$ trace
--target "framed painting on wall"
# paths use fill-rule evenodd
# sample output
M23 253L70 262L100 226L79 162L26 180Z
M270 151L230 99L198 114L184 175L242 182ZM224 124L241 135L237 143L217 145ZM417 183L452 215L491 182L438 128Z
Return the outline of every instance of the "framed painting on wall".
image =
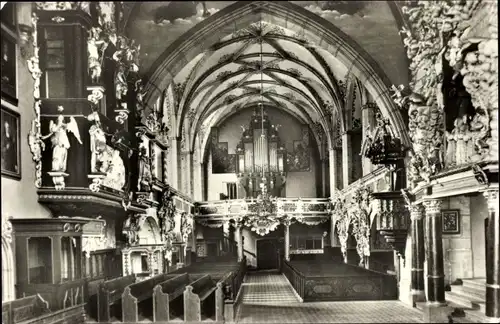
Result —
M21 163L20 140L20 116L18 113L6 108L2 105L1 110L1 174L12 178L21 179Z
M445 234L460 234L460 214L459 210L451 209L453 210L443 210L442 213L442 233Z
M1 86L2 98L6 99L17 106L17 68L16 45L15 39L9 34L3 30L1 32Z

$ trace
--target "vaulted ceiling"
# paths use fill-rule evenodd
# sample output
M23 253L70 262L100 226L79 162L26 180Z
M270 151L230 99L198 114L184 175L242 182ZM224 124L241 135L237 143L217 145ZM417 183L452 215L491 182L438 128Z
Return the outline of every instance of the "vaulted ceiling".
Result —
M180 116L180 121L187 117L188 122L185 126L192 130L191 137L204 121L217 122L224 116L246 108L260 102L286 110L304 123L313 124L327 120L325 115L331 111L325 110L326 104L341 110L344 105L345 93L344 82L348 70L333 58L332 55L308 42L303 36L275 25L259 22L225 37L211 47L209 51L199 55L184 68L174 79L175 83L186 83L179 107L184 107Z
M322 131L328 136L333 136L333 128L343 127L345 117L343 113L352 103L353 84L357 84L359 90L358 99L369 92L377 97L385 97L386 106L391 106L390 99L374 72L368 72L378 63L360 63L368 54L361 48L353 52L347 44L359 45L339 30L334 32L335 27L328 23L352 18L364 30L351 32L355 34L374 34L364 26L374 12L380 12L381 26L394 26L394 20L388 21L391 15L384 6L340 1L341 7L327 7L337 5L337 1L320 2L316 5L243 1L238 3L200 2L192 2L194 17L188 17L191 11L183 13L178 2L164 3L153 8L141 4L134 21L129 21L129 33L131 37L138 38L146 64L151 66L147 76L150 84L149 102L161 93L174 91L179 96L175 100L175 132L178 136L187 137L191 147L197 137L199 142L205 142L208 136L206 130L238 111L255 105L259 102L285 110L302 122L319 131L314 134L318 141ZM401 43L396 28L382 36ZM162 35L168 48L151 64L152 60L164 46L158 35ZM148 28L134 26L142 19ZM371 51L381 57L385 53L379 54L372 44ZM401 62L391 62L399 68ZM221 7L217 11L209 6ZM379 48L383 49L384 44L378 43ZM174 9L180 13L174 16ZM386 86L392 81L384 81ZM148 36L143 32L148 29Z

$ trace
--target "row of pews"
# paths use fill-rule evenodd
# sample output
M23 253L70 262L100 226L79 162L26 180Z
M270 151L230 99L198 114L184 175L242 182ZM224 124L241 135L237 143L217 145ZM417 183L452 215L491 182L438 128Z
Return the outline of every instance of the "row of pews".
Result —
M182 273L176 272L158 275L149 279L137 282L134 276L121 277L107 281L101 283L97 294L96 307L97 313L95 317L98 322L116 322L135 323L144 321L149 322L169 322L174 321L197 322L207 319L223 323L225 316L225 309L231 308L226 313L232 319L234 315L234 298L241 285L246 267L246 263L241 262L234 267L222 272L223 268L210 268L203 272L193 270L196 268L187 269Z
M89 305L81 304L58 310L51 310L48 303L39 294L2 303L2 324L77 324L96 321L101 323L120 322L126 323L153 322L161 323L182 321L187 322L199 322L207 319L217 322L232 321L238 305L237 298L246 270L246 259L238 262L219 264L215 263L199 264L181 269L184 272L177 271L166 274L161 274L143 281L138 281L134 275L116 278L106 281L100 282L94 295L84 298Z
M39 294L30 296L7 302L2 302L2 324L61 324L65 323L77 324L84 323L85 319L83 304L70 307L55 311L50 311L48 302L43 299Z

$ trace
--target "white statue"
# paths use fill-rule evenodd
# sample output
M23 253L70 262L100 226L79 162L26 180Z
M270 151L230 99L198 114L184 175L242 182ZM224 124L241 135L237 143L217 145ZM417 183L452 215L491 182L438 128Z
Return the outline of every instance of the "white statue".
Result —
M100 49L103 44L105 44L104 40L100 40L101 29L97 27L92 27L89 37L87 41L88 59L88 65L91 72L91 78L93 82L97 82L101 75L101 70Z
M62 114L57 117L57 122L50 121L49 127L50 133L42 138L45 139L51 136L51 141L53 150L52 161L52 172L65 172L67 167L67 152L70 147L69 139L67 133L68 132L72 132L80 144L82 144L79 131L78 126L74 117L70 116L69 124L64 122L65 117ZM60 105L57 111L62 112L64 108Z

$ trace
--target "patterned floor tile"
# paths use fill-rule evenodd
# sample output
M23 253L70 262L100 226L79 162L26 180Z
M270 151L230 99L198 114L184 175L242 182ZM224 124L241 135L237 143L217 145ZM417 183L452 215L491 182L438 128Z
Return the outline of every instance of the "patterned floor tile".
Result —
M284 276L276 273L248 273L242 287L242 302L236 319L236 323L355 323L422 323L422 314L419 310L413 309L398 301L321 302L309 303L303 303L299 302L293 289Z

